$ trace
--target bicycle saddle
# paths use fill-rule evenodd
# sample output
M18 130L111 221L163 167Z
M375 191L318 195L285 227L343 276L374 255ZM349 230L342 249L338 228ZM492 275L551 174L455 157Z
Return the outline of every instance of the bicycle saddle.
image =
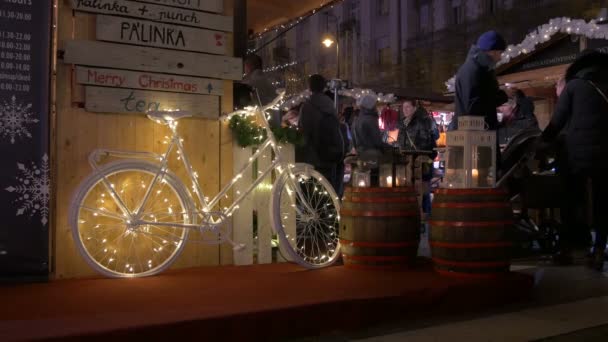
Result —
M151 111L147 113L148 118L154 121L165 124L184 118L190 117L193 115L187 111Z

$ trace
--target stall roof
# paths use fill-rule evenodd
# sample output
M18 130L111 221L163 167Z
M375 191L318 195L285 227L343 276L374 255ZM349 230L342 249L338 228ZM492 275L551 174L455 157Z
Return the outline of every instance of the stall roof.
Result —
M416 99L436 103L450 103L453 101L453 97L443 95L438 93L426 92L415 89L401 88L397 87L377 86L368 87L372 89L377 93L390 94L394 94L396 97L404 99Z
M247 0L247 12L248 28L255 33L261 33L267 28L286 23L313 10L335 2L327 0L288 0Z

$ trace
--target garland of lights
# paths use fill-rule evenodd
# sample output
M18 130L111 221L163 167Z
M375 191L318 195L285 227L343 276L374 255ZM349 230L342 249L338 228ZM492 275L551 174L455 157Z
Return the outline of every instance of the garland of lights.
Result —
M286 69L287 68L298 64L297 60L280 65L276 65L271 67L269 67L263 70L264 73L277 71L278 70Z
M254 40L258 40L262 38L266 34L271 32L278 33L279 30L288 30L297 25L311 16L315 14L319 11L327 7L333 8L333 6L343 1L344 0L334 0L330 1L324 1L316 8L300 16L296 19L286 23L276 25L270 28L266 28L261 32L255 35ZM249 49L247 53L254 53L259 49Z
M366 89L354 88L356 89L344 89L339 91L339 95L353 98L358 99L366 95L370 95L377 96L377 101L383 103L392 103L396 101L396 98L394 94L387 94L385 95L381 93L377 94L372 90ZM308 89L303 92L292 96L281 105L282 109L287 110L294 108L305 102L309 98L311 93Z
M608 25L599 26L596 20L592 20L588 22L582 19L572 19L563 17L552 19L546 24L540 26L535 30L527 35L525 39L520 43L516 45L509 45L506 50L502 55L502 59L496 64L499 66L508 63L514 58L524 54L528 54L534 51L537 45L548 41L556 34L561 33L581 35L593 39L608 39ZM445 83L448 91L453 92L455 89L455 76Z
M257 146L266 141L267 137L266 130L250 118L255 116L257 107L248 107L224 116L224 120L229 120L229 126L239 146L244 147ZM292 144L300 147L304 143L302 134L297 128L289 127L273 127L272 131L278 142ZM265 111L274 108L280 104L280 109L287 110L297 107L308 99L312 93L308 90L292 96L285 101L283 95L279 96L275 101L261 110ZM377 96L378 102L387 103L393 103L396 99L394 94L377 94L369 89L364 89L357 88L353 89L346 89L338 91L340 95L358 99L364 96L369 95Z
M267 134L264 128L253 121L248 119L245 115L235 115L230 118L229 126L237 142L240 147L246 147L257 146L264 142L267 138ZM298 129L288 127L273 127L272 130L276 140L281 143L289 143L300 147L303 143L303 136Z

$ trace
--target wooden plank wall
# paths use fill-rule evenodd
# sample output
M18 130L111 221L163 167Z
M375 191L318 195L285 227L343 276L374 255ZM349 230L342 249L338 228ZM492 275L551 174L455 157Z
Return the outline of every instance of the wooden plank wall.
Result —
M57 67L57 116L53 156L56 167L56 211L54 217L54 226L53 277L57 279L91 276L95 274L80 256L73 242L67 216L70 200L80 182L92 171L87 161L87 157L94 149L102 147L116 149L151 151L159 153L164 150L163 140L169 133L167 129L154 123L141 114L108 114L87 112L81 107L84 102L84 87L75 82L75 69L72 65L64 64L60 58ZM212 195L220 190L220 182L225 183L232 178L232 139L229 128L217 120L197 119L181 120L179 129L185 140L186 150L190 157L194 168L200 175L199 180L205 193ZM66 41L74 39L96 40L95 15L72 11L68 2L58 1L58 49L63 50ZM232 251L230 246L212 246L189 243L184 252L174 265L174 269L207 265L232 264ZM224 81L223 87L225 94L221 99L221 112L230 112L232 107L232 81ZM225 0L225 15L232 15L233 8L232 0ZM232 35L228 34L228 51L232 51Z

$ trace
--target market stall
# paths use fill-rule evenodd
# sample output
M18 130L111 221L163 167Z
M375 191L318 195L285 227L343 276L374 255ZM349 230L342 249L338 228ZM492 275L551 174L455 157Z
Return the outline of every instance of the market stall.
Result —
M533 30L521 42L508 47L497 67L496 72L501 87L521 89L526 95L534 101L536 115L541 130L547 125L553 112L557 98L555 88L557 81L564 75L567 68L584 49L593 49L608 52L608 26L603 19L587 21L582 19L555 18ZM454 77L446 83L449 93L454 94Z

